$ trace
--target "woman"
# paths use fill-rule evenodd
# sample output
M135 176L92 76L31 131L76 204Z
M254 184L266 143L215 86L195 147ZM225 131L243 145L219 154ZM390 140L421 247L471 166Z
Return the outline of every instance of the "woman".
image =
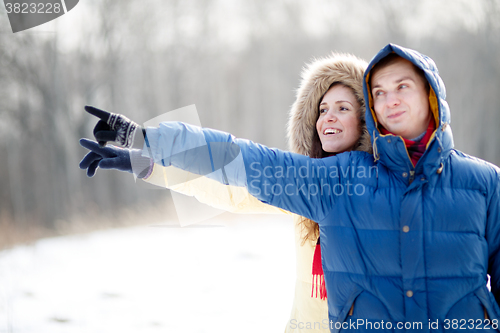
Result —
M365 108L362 89L362 79L367 63L351 55L334 54L330 57L314 61L303 72L301 86L298 91L297 98L291 109L288 131L290 151L316 158L320 158L350 150L371 151L370 138L365 126L364 117ZM297 275L295 294L290 320L285 332L311 332L311 328L318 332L329 332L327 322L328 314L321 267L319 251L314 249L318 243L319 232L318 223L294 214L294 221L296 233ZM315 262L313 268L313 258L317 258Z
M302 81L290 113L288 128L289 149L293 152L316 158L321 158L352 150L371 152L370 138L365 126L364 117L365 108L362 89L362 79L367 63L352 55L344 54L332 54L331 56L311 62L302 73ZM297 261L297 276L294 301L289 322L286 327L286 332L323 332L328 332L328 312L322 271L318 237L319 233L318 225L313 221L294 214ZM253 213L262 212L266 213L285 212L274 207L264 204L248 194L244 188L232 187L228 196L227 188L210 179L190 176L189 172L176 171L176 182L166 175L168 169L155 164L149 171L144 180L151 183L167 187L178 192L194 196L201 202L236 213ZM92 141L82 141L83 146L92 150L82 161L80 168L88 168L88 174L93 175L97 166L104 168L117 168L116 164L110 165L106 161L113 158L112 147L100 148ZM111 153L110 157L103 156L106 150ZM179 178L192 181L178 181ZM127 170L132 172L131 167Z

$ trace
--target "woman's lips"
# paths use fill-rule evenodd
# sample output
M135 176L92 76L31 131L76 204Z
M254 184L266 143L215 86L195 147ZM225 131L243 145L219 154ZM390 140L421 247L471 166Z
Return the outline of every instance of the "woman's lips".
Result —
M333 135L338 134L342 132L342 130L335 128L325 128L327 129L323 130L323 134L326 135Z

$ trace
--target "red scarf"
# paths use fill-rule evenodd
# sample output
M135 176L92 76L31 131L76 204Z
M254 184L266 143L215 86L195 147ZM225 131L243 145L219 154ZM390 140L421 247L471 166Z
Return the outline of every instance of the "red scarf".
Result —
M427 129L425 135L418 141L414 141L407 139L403 138L406 147L414 167L418 161L424 153L426 149L428 143L436 127L434 118L432 117L430 121ZM381 133L385 135L390 134L395 135L381 126L379 128Z
M312 284L312 290L311 297L318 297L318 288L319 290L319 294L321 299L323 300L327 298L325 281L322 266L321 256L320 239L318 238L314 253L313 259L312 270L313 279Z

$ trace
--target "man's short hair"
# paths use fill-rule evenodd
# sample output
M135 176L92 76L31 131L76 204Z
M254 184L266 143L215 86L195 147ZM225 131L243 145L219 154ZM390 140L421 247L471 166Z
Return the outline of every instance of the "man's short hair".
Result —
M404 60L409 61L400 56L395 53L392 53L380 60L379 62L374 65L370 73L370 87L371 85L371 81L374 76L378 71L391 65L401 60L401 59ZM412 63L412 65L414 69L418 76L422 79L425 84L425 87L428 94L430 90L430 86L428 81L425 76L425 74L422 69L418 68L417 66Z

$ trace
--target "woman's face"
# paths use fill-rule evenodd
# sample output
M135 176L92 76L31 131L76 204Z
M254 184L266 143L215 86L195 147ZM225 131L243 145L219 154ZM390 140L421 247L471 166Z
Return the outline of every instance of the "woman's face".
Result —
M339 84L329 89L321 101L319 108L319 117L316 124L316 128L324 151L331 153L340 153L346 151L351 150L358 141L361 135L360 126L360 120L358 114L360 106L355 97L351 89L343 85Z

